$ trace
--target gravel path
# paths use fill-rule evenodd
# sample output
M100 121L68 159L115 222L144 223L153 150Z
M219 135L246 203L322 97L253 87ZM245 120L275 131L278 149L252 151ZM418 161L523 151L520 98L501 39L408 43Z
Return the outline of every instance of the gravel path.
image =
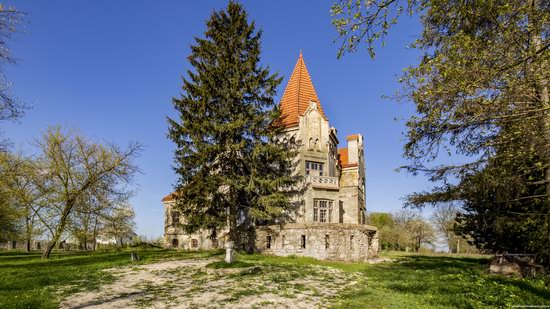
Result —
M360 280L359 275L347 273L328 267L296 265L291 264L277 265L258 263L244 268L216 269L205 267L216 260L211 259L191 259L187 260L164 261L151 264L105 270L116 276L114 282L103 286L98 290L72 294L61 303L61 308L319 308L327 307L336 294L349 288Z

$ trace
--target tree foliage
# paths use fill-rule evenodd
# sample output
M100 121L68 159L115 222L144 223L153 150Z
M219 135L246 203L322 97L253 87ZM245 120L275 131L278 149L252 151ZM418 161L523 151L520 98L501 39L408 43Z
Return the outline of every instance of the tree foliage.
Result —
M0 243L15 239L17 239L21 229L20 222L21 224L22 214L15 206L14 199L10 193L9 181L13 178L17 171L17 166L13 164L15 159L8 153L0 152Z
M423 219L418 212L406 209L393 213L370 213L367 217L367 223L378 227L379 235L379 243L382 250L410 250L417 251L423 246L434 246L435 236L433 228L430 223Z
M512 1L508 0L464 2L460 1L416 0L407 1L387 0L360 2L344 0L338 2L333 13L343 17L334 21L342 37L351 43L342 46L341 51L352 51L365 39L372 48L372 43L387 33L389 26L397 21L396 17L404 12L421 15L423 33L411 46L424 52L419 65L408 67L400 80L404 88L396 98L410 100L416 104L416 113L407 121L408 133L403 155L412 162L405 169L414 174L425 173L430 180L441 184L431 191L410 195L409 204L418 206L459 201L464 202L474 216L483 214L493 205L507 205L508 210L522 216L535 213L546 233L529 235L546 244L545 253L550 247L550 101L548 92L550 45L550 2L538 0ZM442 152L472 158L466 163L438 164L436 160ZM499 212L495 215L504 222L510 217ZM525 222L516 219L518 231ZM491 196L509 198L490 201ZM476 222L464 226L475 227ZM493 238L494 243L504 239ZM385 19L392 15L390 22Z
M546 201L544 187L532 184L534 179L540 179L544 173L544 168L527 169L526 166L532 166L528 159L511 164L503 164L497 161L491 161L486 169L479 173L474 174L464 178L455 195L460 197L463 201L463 211L458 214L455 230L471 239L476 246L483 250L493 252L526 253L536 254L541 262L548 263L550 256L548 241L548 221L546 215L548 208ZM501 179L506 179L506 183L501 182Z
M277 123L279 113L273 98L282 79L260 65L260 47L261 31L256 31L254 22L248 23L247 14L239 3L230 2L225 10L214 12L208 21L204 38L196 38L188 59L194 71L189 70L183 81L182 97L173 99L174 108L179 112L179 119L169 119L169 137L176 143L175 160L175 170L179 177L176 188L177 205L186 219L185 227L190 233L199 229L208 229L215 233L227 227L230 232L230 239L236 241L239 235L237 228L257 220L269 220L283 215L290 204L286 195L281 189L286 188L294 182L288 172L291 154L283 145L272 143L282 129Z
M141 146L136 143L131 143L126 149L122 149L115 145L97 143L73 131L64 132L61 128L49 128L40 141L36 141L42 154L37 160L40 164L45 182L41 188L47 207L44 211L44 222L51 234L50 242L43 252L43 258L48 258L53 248L59 241L78 206L82 204L87 197L96 192L107 193L114 196L124 197L128 195L127 185L131 183L133 176L139 169L131 162L139 153Z
M117 246L121 246L124 242L124 238L132 235L135 229L135 213L131 205L127 204L118 204L109 212L108 217L104 224L103 231L104 235L111 237L114 239Z
M21 226L19 235L15 236L11 236L11 240L24 240L26 243L26 250L30 252L32 240L37 236L41 235L43 231L43 225L40 224L40 219L39 212L45 206L42 199L43 195L40 188L44 185L44 179L40 172L41 168L36 166L32 158L24 156L22 153L3 153L4 162L8 167L10 172L2 179L4 192L12 208L16 209L19 217L16 222Z

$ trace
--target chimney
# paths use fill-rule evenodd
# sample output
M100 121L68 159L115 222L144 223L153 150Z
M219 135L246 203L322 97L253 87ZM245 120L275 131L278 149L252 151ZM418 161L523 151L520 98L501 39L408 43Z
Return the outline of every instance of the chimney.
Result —
M363 145L363 139L362 135L358 134L355 134L347 136L348 150L348 163L351 164L358 164L359 158L359 149L362 149Z

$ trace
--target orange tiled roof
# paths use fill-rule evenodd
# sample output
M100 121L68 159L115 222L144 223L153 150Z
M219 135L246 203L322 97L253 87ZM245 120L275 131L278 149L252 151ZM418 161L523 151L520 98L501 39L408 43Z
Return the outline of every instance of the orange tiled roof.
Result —
M326 117L323 110L310 77L301 52L291 75L282 98L280 102L280 106L282 122L285 127L290 127L298 125L299 116L304 114L308 107L310 101L316 101L318 110L326 121Z
M164 202L173 201L175 198L175 193L171 193L169 194L163 198L162 197L162 202Z
M349 141L350 140L358 140L359 138L359 134L352 134L354 135L350 135L345 138Z
M338 156L340 165L342 168L353 167L357 166L357 163L349 164L348 153L348 148L339 148L338 151Z

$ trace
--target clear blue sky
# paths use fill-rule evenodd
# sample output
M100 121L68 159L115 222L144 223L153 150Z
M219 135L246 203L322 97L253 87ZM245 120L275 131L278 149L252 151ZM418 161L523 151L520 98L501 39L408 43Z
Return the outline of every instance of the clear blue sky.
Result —
M187 59L194 36L203 36L205 21L213 10L225 7L226 1L36 1L15 2L18 8L28 13L24 30L10 46L19 63L5 68L15 95L34 107L17 123L2 124L1 130L20 148L30 150L29 142L52 124L78 128L87 136L124 145L131 140L140 141L146 148L137 162L144 173L136 178L140 191L132 201L137 213L138 234L159 237L163 232L163 207L159 199L171 191L176 179L171 167L174 145L166 138L167 128L166 116L176 116L170 101L172 96L179 96L181 85L180 77L189 66ZM263 63L285 77L277 96L278 102L301 49L321 102L332 126L336 127L341 141L349 134L358 133L364 134L367 176L366 198L368 211L393 211L402 207L402 199L407 193L428 188L429 184L424 177L415 177L393 171L405 162L402 157L404 122L393 120L408 118L414 110L412 104L399 104L381 98L398 90L397 76L405 66L419 62L419 52L405 48L419 35L421 29L419 19L406 17L393 29L384 48L379 49L375 60L371 60L365 50L336 60L337 44L333 43L336 33L330 23L330 1L243 1L250 16L263 31Z

